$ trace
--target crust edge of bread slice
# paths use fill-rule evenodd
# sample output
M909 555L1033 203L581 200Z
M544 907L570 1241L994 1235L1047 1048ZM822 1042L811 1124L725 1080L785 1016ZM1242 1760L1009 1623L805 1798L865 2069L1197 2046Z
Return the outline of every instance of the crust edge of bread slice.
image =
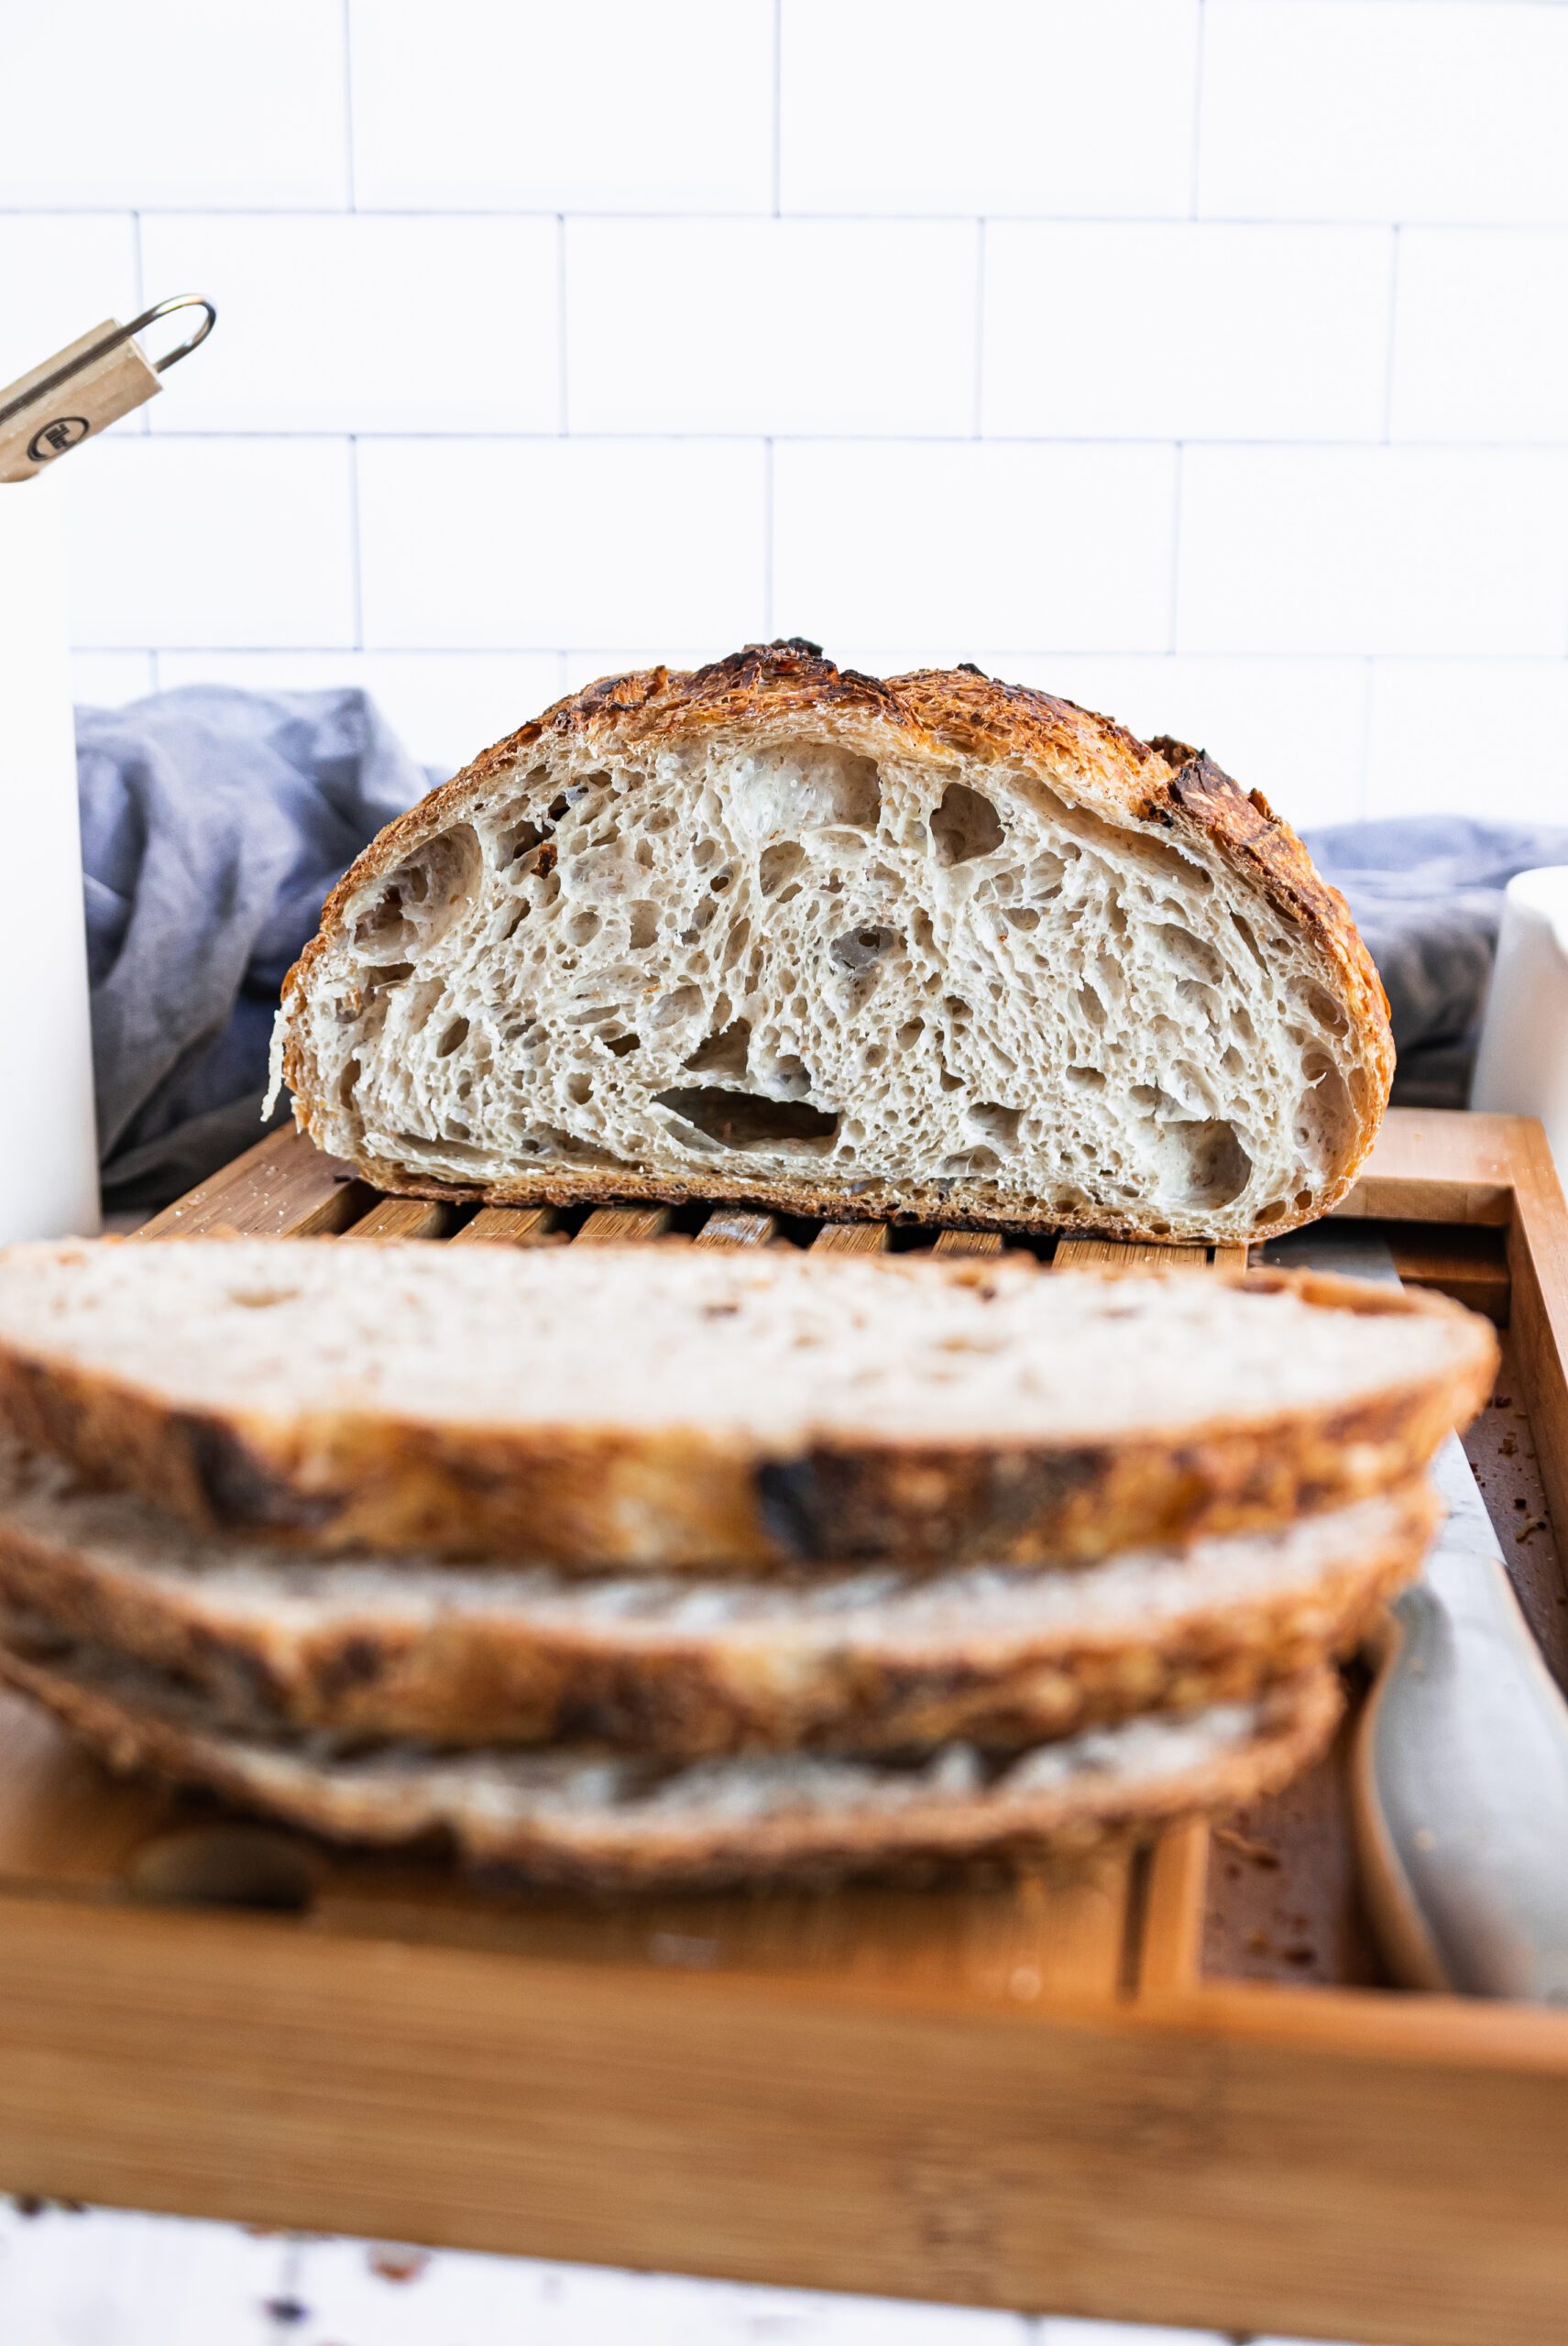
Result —
M967 1738L995 1750L1061 1738L1148 1710L1190 1710L1241 1699L1354 1649L1388 1597L1417 1571L1437 1512L1424 1481L1317 1522L1316 1551L1292 1559L1293 1526L1239 1588L1228 1547L1146 1554L1139 1605L1096 1613L1093 1584L1117 1566L1087 1567L1077 1613L1058 1575L1012 1574L1007 1610L970 1614L959 1589L939 1626L880 1612L889 1571L873 1567L876 1592L847 1617L810 1573L793 1576L729 1620L723 1616L725 1580L649 1584L682 1594L673 1620L594 1608L593 1583L556 1573L572 1602L530 1606L526 1575L471 1568L449 1599L440 1589L444 1568L420 1561L419 1594L411 1605L398 1578L416 1559L325 1562L298 1593L270 1554L240 1542L201 1562L203 1543L139 1500L72 1497L68 1469L8 1465L0 1449L0 1597L61 1633L173 1675L203 1694L225 1727L466 1744L531 1745L585 1737L687 1759L747 1749L896 1751ZM248 1581L259 1560L276 1584L266 1598ZM1045 1579L1047 1603L1031 1615L1028 1592ZM685 1588L713 1614L693 1620Z
M954 1744L922 1763L922 1781L887 1803L850 1794L898 1778L894 1770L788 1754L762 1782L795 1787L772 1804L753 1793L755 1761L718 1760L653 1776L647 1796L626 1791L628 1762L557 1753L546 1762L479 1753L447 1760L405 1750L353 1761L318 1759L302 1747L226 1735L166 1680L44 1640L31 1655L27 1624L10 1623L0 1653L0 1679L39 1704L117 1772L146 1771L214 1791L245 1807L336 1840L395 1847L431 1842L454 1847L467 1863L538 1886L610 1893L868 1878L920 1880L981 1862L1023 1869L1146 1837L1179 1818L1234 1807L1282 1786L1325 1749L1343 1708L1338 1676L1327 1667L1269 1691L1258 1701L1172 1720L1145 1718L1012 1759L990 1784L978 1781L970 1748ZM561 1798L560 1768L580 1768L579 1798Z
M1292 1290L1309 1302L1363 1315L1421 1314L1454 1339L1431 1374L1343 1403L1105 1439L941 1445L872 1439L769 1447L762 1439L719 1440L698 1429L498 1428L347 1413L290 1419L181 1406L124 1378L0 1341L0 1421L20 1439L166 1506L200 1529L245 1530L297 1550L400 1549L603 1567L677 1563L765 1570L781 1562L989 1561L1079 1565L1128 1548L1275 1524L1409 1480L1425 1465L1442 1437L1482 1407L1497 1370L1497 1343L1486 1321L1446 1298L1309 1272L1216 1273L1224 1282ZM919 1276L973 1278L972 1265L930 1265ZM1117 1278L1125 1272L1059 1274Z

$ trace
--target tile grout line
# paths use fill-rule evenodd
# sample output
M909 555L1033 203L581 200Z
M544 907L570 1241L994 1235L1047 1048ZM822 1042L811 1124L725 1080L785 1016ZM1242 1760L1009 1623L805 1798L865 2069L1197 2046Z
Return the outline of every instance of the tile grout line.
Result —
M555 214L557 254L556 320L558 345L557 384L558 418L558 436L568 437L568 403L569 396L567 335L568 299L566 242L566 214Z
M1109 453L1194 446L1236 454L1259 453L1320 456L1343 453L1464 457L1481 455L1560 457L1568 453L1568 431L1555 439L1404 439L1393 444L1376 433L1335 438L1210 436L1190 431L1168 434L989 433L986 444L1003 449L1094 449ZM785 445L890 448L961 447L972 442L974 433L967 428L946 431L768 431L765 435ZM487 425L471 429L360 428L352 436L384 443L533 445L554 444L563 436L555 428L508 429ZM663 445L674 444L752 445L765 432L754 424L728 430L578 429L568 435L576 441ZM339 441L351 435L334 424L308 423L295 427L220 426L170 429L161 438L190 443Z
M1417 227L1431 234L1534 238L1568 235L1568 216L1536 219L1423 218L1417 215L1285 215L1275 214L1203 214L1196 219L1179 208L1161 212L1093 213L1056 210L1027 212L987 207L985 217L1015 225L1067 228L1098 226L1138 228L1197 225L1203 228L1259 227L1288 234L1343 230L1386 231L1394 226ZM347 206L317 203L146 203L140 209L153 218L247 217L264 220L340 219ZM397 203L355 206L369 217L442 223L484 218L545 221L560 216L559 205ZM763 208L639 209L579 205L567 208L566 216L607 223L683 225L723 222L765 225L773 215ZM978 210L872 210L845 207L792 210L790 216L826 225L854 223L890 225L972 225ZM102 200L82 204L0 203L0 220L116 218L130 207L123 203ZM1558 0L1517 0L1517 5L1556 5ZM1476 5L1476 0L1453 0L1453 5Z
M1206 0L1198 0L1198 14L1195 40L1192 135L1190 170L1189 220L1198 222L1200 215L1201 159L1206 36Z
M773 90L771 171L772 215L775 220L782 216L782 65L783 45L783 0L773 0Z
M762 632L764 641L772 640L774 625L774 446L773 438L765 438L762 444L764 453L763 499L763 527Z
M976 253L975 340L973 439L983 437L983 411L986 274L988 252L986 218L982 214L976 222Z
M1403 250L1399 225L1395 223L1390 231L1387 298L1388 303L1385 342L1385 378L1383 390L1382 442L1391 445L1396 361L1399 280Z
M352 214L357 213L353 90L352 0L342 0L341 18L343 45L345 188L347 212Z
M348 444L348 474L353 648L356 652L364 651L363 586L360 533L360 509L357 436L350 434Z
M1567 663L1562 652L1454 653L1441 649L1398 652L1368 652L1354 649L1309 652L1284 646L1263 651L1209 648L1173 651L1168 646L1069 646L1047 644L982 645L989 654L1011 660L1042 658L1138 663L1179 658L1191 663L1269 663L1354 666L1368 663L1383 667L1431 664L1456 671L1493 666L1560 670ZM216 643L74 642L71 651L91 657L115 655L224 656L325 655L356 650L411 660L455 660L598 656L606 650L639 648L589 643L563 648L557 643L446 644L399 643L370 646L318 642ZM684 657L714 658L711 642L663 647ZM896 644L887 650L909 649Z
M1178 651L1184 464L1184 444L1178 441L1173 451L1174 462L1171 520L1171 543L1167 656L1176 657Z

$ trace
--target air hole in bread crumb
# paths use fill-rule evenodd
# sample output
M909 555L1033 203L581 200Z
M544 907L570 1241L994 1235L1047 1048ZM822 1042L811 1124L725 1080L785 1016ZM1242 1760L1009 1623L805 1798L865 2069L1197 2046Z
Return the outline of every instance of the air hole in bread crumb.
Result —
M894 929L882 926L867 926L845 934L833 940L829 949L831 959L845 969L857 971L867 969L901 940Z
M1105 1006L1100 996L1091 986L1084 983L1077 987L1074 998L1077 1005L1092 1027L1102 1029L1105 1024Z
M470 903L482 872L483 857L478 836L471 825L462 823L425 842L394 869L373 901L356 916L352 931L353 946L369 959L431 945L445 933Z
M1097 1090L1103 1088L1106 1079L1100 1069L1090 1065L1075 1064L1068 1067L1065 1071L1067 1080L1080 1089Z
M1223 1119L1169 1121L1156 1127L1155 1154L1161 1169L1163 1186L1168 1181L1184 1204L1213 1208L1230 1204L1245 1191L1253 1171L1252 1161L1232 1125Z
M1001 819L990 800L963 784L951 783L928 820L932 839L941 863L949 866L993 852L1001 845L1003 834Z
M459 1047L467 1037L470 1031L470 1023L466 1016L459 1015L451 1020L436 1044L434 1055L436 1058L447 1058Z
M682 1064L692 1072L743 1077L748 1070L751 1029L750 1022L738 1018L719 1032L708 1036Z
M543 842L544 833L532 821L524 817L509 830L499 835L497 841L498 861L503 869L517 863Z
M1266 969L1267 965L1265 955L1259 945L1255 932L1244 915L1233 909L1228 913L1232 923L1260 969Z
M655 941L659 926L657 906L651 901L639 899L629 906L629 944L634 949L644 949Z
M716 1087L676 1088L656 1094L658 1103L719 1146L740 1150L784 1146L822 1153L830 1146L839 1131L839 1116L801 1102L780 1101Z
M1009 927L1025 932L1032 932L1037 927L1040 916L1038 909L1031 905L1023 905L1010 911L1007 922Z
M925 1031L924 1020L914 1018L905 1023L897 1031L894 1040L899 1048L906 1050L912 1047L919 1041Z
M1011 1150L1016 1146L1023 1111L983 1101L972 1105L968 1112L968 1122L982 1138L1003 1150Z
M693 984L686 984L674 989L662 997L654 1007L649 1023L656 1029L667 1026L700 1011L703 1005L703 998L699 988Z
M763 850L759 860L758 873L760 892L765 897L771 897L797 872L804 860L804 850L794 840L776 840Z
M300 1290L296 1288L273 1287L262 1288L230 1288L227 1299L245 1309L257 1310L271 1308L298 1299Z
M590 908L579 912L572 917L567 926L567 936L570 942L578 947L590 943L598 934L600 926L598 914Z
M801 830L842 827L874 832L881 815L881 780L875 762L833 743L818 740L779 744L759 752L731 774L731 802L740 826L753 838L798 834Z
M640 1038L634 1034L622 1034L602 1038L608 1050L618 1058L628 1056L640 1048Z
M1304 990L1304 998L1308 1010L1319 1025L1336 1036L1342 1036L1348 1031L1348 1019L1342 1006L1323 988L1310 984Z
M586 1072L575 1072L567 1078L565 1088L567 1097L574 1105L580 1106L586 1105L592 1095L593 1084L591 1076Z

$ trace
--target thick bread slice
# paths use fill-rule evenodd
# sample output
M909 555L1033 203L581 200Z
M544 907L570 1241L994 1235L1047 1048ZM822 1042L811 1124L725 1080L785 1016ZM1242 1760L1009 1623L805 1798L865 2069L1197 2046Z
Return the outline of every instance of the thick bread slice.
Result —
M258 1542L192 1532L147 1502L90 1488L56 1459L0 1442L0 1596L71 1636L169 1672L203 1692L223 1727L331 1730L346 1736L510 1745L583 1738L674 1756L802 1747L875 1753L970 1739L994 1750L1027 1746L1147 1710L1188 1710L1255 1696L1263 1686L1354 1650L1384 1600L1415 1572L1436 1518L1425 1484L1264 1532L1122 1556L1071 1574L983 1564L924 1574L902 1567L821 1568L761 1579L642 1572L591 1579L547 1567L459 1566L411 1556L285 1563Z
M0 1652L0 1677L43 1703L112 1765L209 1786L243 1804L343 1840L398 1844L438 1836L475 1864L505 1868L533 1882L618 1891L895 1873L983 1859L1025 1865L1149 1832L1176 1816L1234 1805L1277 1788L1322 1751L1342 1703L1336 1675L1323 1669L1259 1699L1181 1716L1148 1716L995 1762L960 1742L909 1764L792 1752L675 1763L583 1750L439 1755L416 1746L390 1746L346 1759L303 1739L270 1739L225 1733L202 1700L159 1673L11 1623Z
M174 1503L197 1522L248 1525L321 1546L426 1539L439 1550L595 1562L821 1560L852 1554L1091 1557L1141 1538L1227 1521L1266 1522L1401 1480L1482 1398L1497 1353L1488 1324L1442 1299L1268 1272L1242 1279L1069 1273L1041 1277L1032 1265L696 1254L675 1248L470 1254L414 1244L348 1249L277 1241L192 1247L175 1243L22 1247L0 1256L0 1404L19 1434Z
M1153 747L1069 703L960 669L881 680L840 670L795 641L747 651L690 674L656 670L603 680L521 729L381 834L341 882L285 989L275 1060L305 1130L385 1189L503 1200L733 1198L804 1211L1244 1240L1312 1219L1342 1197L1374 1140L1394 1064L1385 996L1343 899L1319 878L1296 834L1203 756L1168 740Z
M782 1560L1087 1561L1135 1545L1279 1522L1405 1481L1485 1398L1497 1354L1490 1324L1442 1299L1311 1277L1043 1274L1031 1263L643 1248L530 1250L177 1241L23 1246L0 1254L0 1416L18 1437L161 1501L201 1526L249 1529L299 1546L400 1548L577 1563L765 1564Z

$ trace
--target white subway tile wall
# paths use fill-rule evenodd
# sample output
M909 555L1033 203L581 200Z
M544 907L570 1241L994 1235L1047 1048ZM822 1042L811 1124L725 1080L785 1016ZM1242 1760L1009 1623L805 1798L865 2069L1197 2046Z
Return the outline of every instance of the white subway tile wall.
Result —
M0 380L106 315L191 286L218 302L218 333L157 402L71 460L79 691L104 704L178 683L362 684L431 765L453 766L565 689L636 660L699 661L755 636L798 632L879 669L965 659L1197 742L1300 824L1430 808L1568 821L1568 6L1538 0L554 0L76 1L67 67L52 21L22 13L0 89Z

